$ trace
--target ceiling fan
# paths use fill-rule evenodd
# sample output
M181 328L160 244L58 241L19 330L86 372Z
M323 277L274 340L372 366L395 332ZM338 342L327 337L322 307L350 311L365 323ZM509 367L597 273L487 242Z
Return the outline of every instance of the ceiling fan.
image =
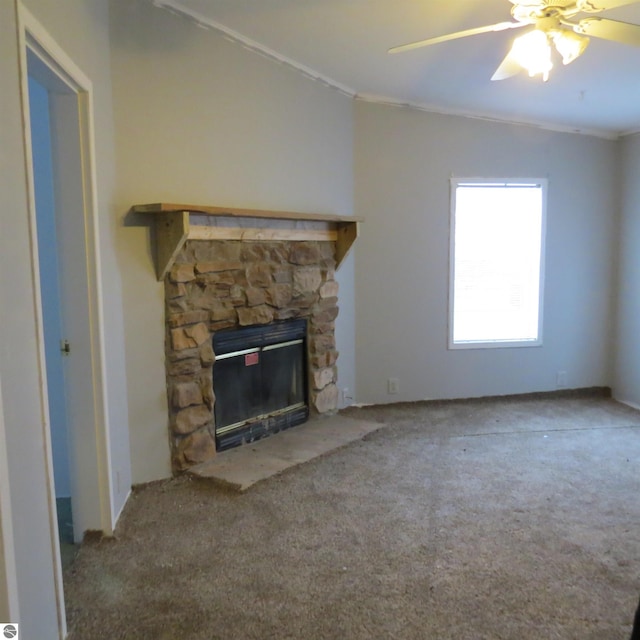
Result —
M490 80L503 80L516 74L524 68L532 76L540 74L545 82L553 65L551 57L553 44L565 65L572 62L583 53L589 42L589 36L640 47L640 25L591 16L582 17L578 14L595 14L611 9L635 3L640 0L509 0L513 5L510 12L514 20L470 29L389 48L389 53L397 53L456 39L491 32L531 27L525 34L515 39L512 47Z

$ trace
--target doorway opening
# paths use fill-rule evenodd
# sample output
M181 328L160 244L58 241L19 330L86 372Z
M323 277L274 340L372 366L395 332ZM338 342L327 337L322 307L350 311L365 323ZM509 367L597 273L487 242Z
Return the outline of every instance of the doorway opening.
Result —
M50 112L51 105L50 90L35 78L34 67L38 65L33 52L27 54L28 72L31 144L38 246L40 286L48 395L49 423L52 454L58 530L63 566L74 558L74 540L69 453L65 362L66 354L64 347L67 343L65 336L61 304L60 279L56 217L56 179L53 163L54 154Z

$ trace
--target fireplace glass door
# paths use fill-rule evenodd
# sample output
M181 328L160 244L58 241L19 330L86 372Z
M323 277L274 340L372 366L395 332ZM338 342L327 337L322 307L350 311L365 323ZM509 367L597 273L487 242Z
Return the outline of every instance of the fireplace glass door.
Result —
M217 332L212 339L216 358L213 371L215 398L215 421L216 445L219 450L228 448L304 422L308 417L306 367L306 320L294 320L270 325Z

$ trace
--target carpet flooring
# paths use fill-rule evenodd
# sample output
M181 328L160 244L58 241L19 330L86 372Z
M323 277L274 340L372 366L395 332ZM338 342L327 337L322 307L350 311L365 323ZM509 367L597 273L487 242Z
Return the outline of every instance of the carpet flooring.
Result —
M536 397L403 404L345 410L345 416L384 423L384 427L356 442L262 482L240 495L204 481L182 477L138 487L126 505L114 538L85 542L64 578L70 640L287 640L351 639L438 640L628 640L640 589L640 413L605 397Z

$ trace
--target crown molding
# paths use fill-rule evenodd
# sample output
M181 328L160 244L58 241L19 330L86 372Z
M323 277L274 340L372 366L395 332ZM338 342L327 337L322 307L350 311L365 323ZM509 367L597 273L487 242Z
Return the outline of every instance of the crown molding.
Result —
M217 31L229 40L239 44L249 50L290 68L302 74L306 77L338 91L346 96L354 98L357 92L352 88L318 72L313 69L275 51L259 43L220 23L209 18L198 12L185 7L177 0L150 0L157 7L171 11L194 22L200 27Z
M468 118L503 124L531 127L550 131L590 136L611 140L616 140L624 134L600 129L585 128L548 122L543 120L525 119L517 120L505 117L499 117L494 114L451 108L445 108L426 103L399 101L390 97L358 92L354 98L359 101L402 108L407 108L430 113Z
M632 129L634 130L630 130L622 132L619 135L620 138L630 138L636 136L640 134L640 129Z

